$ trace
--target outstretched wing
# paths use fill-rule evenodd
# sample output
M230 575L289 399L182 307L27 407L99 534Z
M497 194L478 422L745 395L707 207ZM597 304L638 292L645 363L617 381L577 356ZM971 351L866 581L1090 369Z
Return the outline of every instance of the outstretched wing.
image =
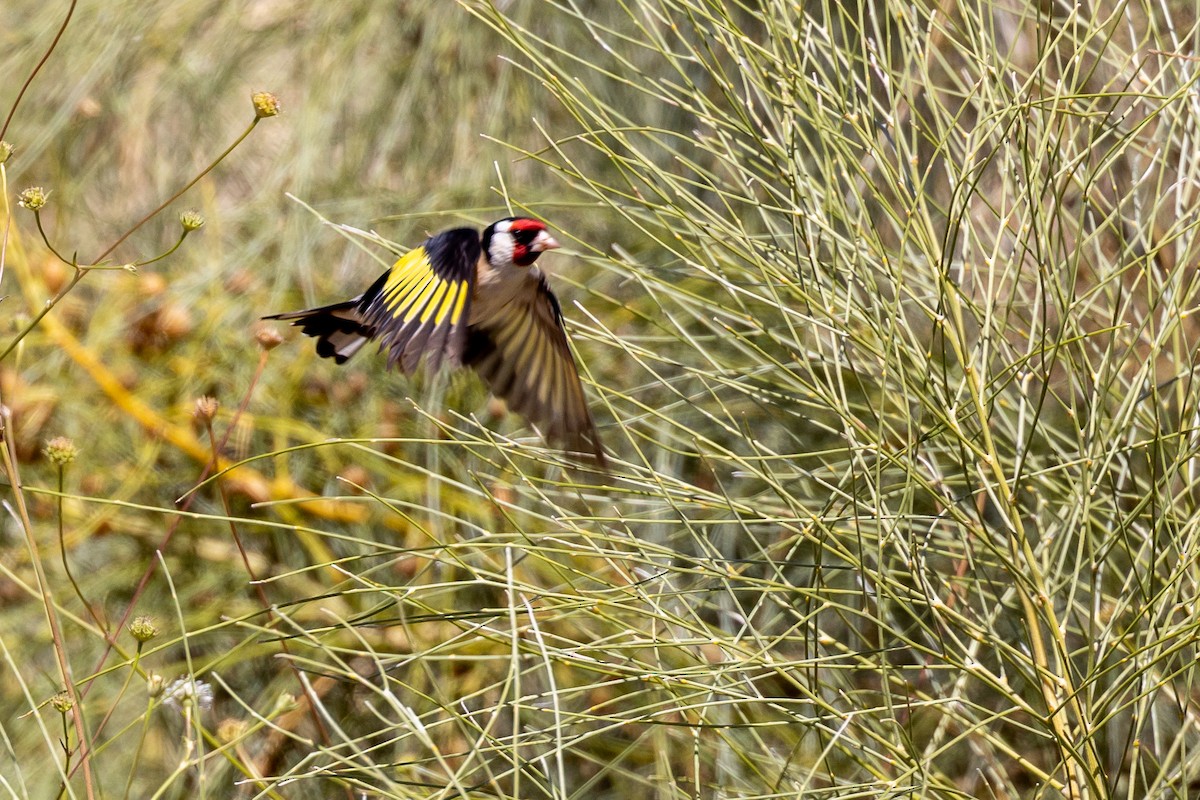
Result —
M505 400L510 409L519 413L541 429L548 441L578 455L593 457L598 467L605 468L605 457L584 394L574 359L566 336L559 304L543 276L530 272L530 280L535 282L530 291L521 292L498 314L470 328L463 360L483 377L495 395Z
M358 302L357 309L364 325L372 329L381 349L388 351L388 368L398 365L405 374L413 373L424 354L431 370L437 370L444 361L453 366L461 363L466 340L471 298L481 249L479 233L473 229L461 228L440 233L403 256L367 290Z

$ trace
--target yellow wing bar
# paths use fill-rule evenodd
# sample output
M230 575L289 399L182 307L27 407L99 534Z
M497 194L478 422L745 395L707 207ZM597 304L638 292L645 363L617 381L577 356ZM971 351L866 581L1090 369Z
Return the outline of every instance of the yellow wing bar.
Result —
M470 287L467 280L447 280L439 276L430 263L425 248L416 248L400 258L390 271L382 291L382 301L394 319L400 319L405 324L418 320L423 324L432 320L435 327L444 324L456 325L460 323L469 293Z
M366 322L375 329L374 337L388 353L389 366L398 365L406 373L412 372L425 355L431 368L436 369L446 360L455 365L461 361L477 264L481 251L477 232L467 229L457 229L439 234L401 257L357 302Z

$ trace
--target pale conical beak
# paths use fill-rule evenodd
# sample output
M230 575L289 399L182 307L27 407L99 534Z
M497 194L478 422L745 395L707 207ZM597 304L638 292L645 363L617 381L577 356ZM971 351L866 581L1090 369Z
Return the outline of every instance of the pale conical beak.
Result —
M534 252L542 252L560 248L561 246L556 240L545 231L540 231L530 245L530 250Z

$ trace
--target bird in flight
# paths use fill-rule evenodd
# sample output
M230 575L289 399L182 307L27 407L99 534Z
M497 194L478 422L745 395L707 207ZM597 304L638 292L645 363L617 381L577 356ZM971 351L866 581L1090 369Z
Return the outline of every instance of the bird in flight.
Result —
M471 228L458 228L438 233L401 257L363 293L346 301L327 306L263 317L290 322L315 339L317 354L343 364L369 341L378 341L390 368L397 367L406 375L416 372L423 359L432 373L442 366L472 368L484 379L491 391L542 431L547 441L604 469L606 462L564 328L561 308L543 272L534 264L544 252L560 247L539 219L512 217L495 221L482 232Z

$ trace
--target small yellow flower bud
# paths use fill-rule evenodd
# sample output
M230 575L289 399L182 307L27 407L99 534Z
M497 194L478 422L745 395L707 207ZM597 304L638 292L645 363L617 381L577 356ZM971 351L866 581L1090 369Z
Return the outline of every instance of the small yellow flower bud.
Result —
M202 214L195 210L188 210L180 213L179 220L185 233L189 233L202 227L205 223L205 219Z
M48 194L42 187L29 187L21 192L18 199L18 204L23 207L33 211L39 210L46 205Z
M245 734L249 727L246 721L233 718L225 718L219 724L217 728L217 736L219 741L226 744L233 742L241 738Z
M147 690L150 697L155 698L159 697L164 692L164 680L161 674L155 673L151 673L147 678Z
M256 116L261 119L278 115L280 112L280 104L275 95L267 92L257 92L252 95L252 101Z
M59 436L50 440L43 451L45 456L55 465L61 467L73 462L78 455L78 449L70 438Z
M12 144L5 140L0 140L0 164L5 164L15 151L15 148Z
M214 397L208 396L202 396L196 400L194 412L194 416L198 419L205 422L210 422L215 416L220 403Z
M64 690L57 693L50 700L51 705L59 712L64 714L71 710L73 706L73 701L68 692Z
M128 629L132 636L140 643L144 643L154 638L158 634L158 630L151 617L147 616L138 616L129 624Z

